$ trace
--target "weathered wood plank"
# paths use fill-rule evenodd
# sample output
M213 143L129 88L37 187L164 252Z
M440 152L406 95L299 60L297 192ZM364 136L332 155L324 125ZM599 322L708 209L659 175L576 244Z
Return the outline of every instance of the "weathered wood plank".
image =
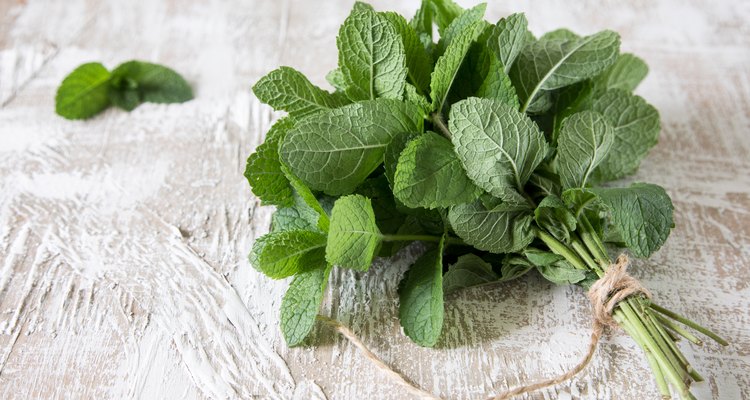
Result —
M403 391L374 369L352 346L319 326L311 340L317 347L287 349L277 329L278 309L287 282L267 280L248 265L245 256L255 237L267 231L270 209L259 207L241 176L245 160L276 115L253 99L249 86L277 65L292 65L325 86L324 74L336 65L335 35L350 6L349 2L256 1L249 4L163 1L111 2L75 1L0 3L0 306L0 398L332 398L403 399ZM695 387L700 398L750 398L750 231L750 69L749 9L737 0L718 7L698 0L669 2L543 2L489 5L488 19L524 10L536 33L566 25L583 34L610 27L622 33L624 50L635 52L649 63L652 72L638 91L660 110L663 126L661 141L634 178L662 184L675 199L677 226L668 244L650 260L635 263L634 273L656 294L658 301L724 333L734 344L727 348L682 346L708 381ZM481 398L512 385L557 373L576 362L587 343L590 324L586 299L578 288L555 287L534 276L496 287L466 291L449 298L444 336L436 349L417 348L400 333L395 292L400 276L419 250L413 247L391 260L381 260L365 275L335 270L323 311L350 325L385 360L428 390L447 398ZM66 73L82 62L101 59L109 68L133 57L164 63L183 73L195 88L196 101L180 105L144 105L129 114L113 109L87 122L64 121L53 114L54 90ZM532 398L618 399L658 397L645 360L634 344L620 331L607 336L592 365L570 384L536 394ZM375 7L413 14L417 2L375 1Z

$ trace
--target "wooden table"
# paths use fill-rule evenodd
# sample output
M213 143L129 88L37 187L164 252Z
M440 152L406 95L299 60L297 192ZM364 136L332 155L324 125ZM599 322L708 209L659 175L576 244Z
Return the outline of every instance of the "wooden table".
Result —
M351 6L349 1L30 1L3 0L0 9L0 398L139 398L403 399L406 393L369 364L354 347L323 326L316 328L311 341L317 346L287 349L278 330L278 307L288 282L267 280L247 264L246 255L255 238L267 231L271 209L259 206L242 175L247 155L260 143L271 121L279 116L254 98L249 88L259 77L279 65L293 65L323 86L325 73L336 65L335 35ZM622 48L640 55L652 69L638 92L662 112L662 139L634 178L663 185L675 200L676 227L666 246L648 261L637 261L633 270L663 304L719 331L734 343L728 347L682 345L707 381L694 387L699 398L750 399L750 63L750 8L745 1L563 1L493 2L486 13L491 22L514 11L525 11L535 34L564 25L585 35L608 27L622 33ZM512 385L561 372L576 362L587 345L591 320L587 300L579 288L553 286L535 275L495 287L466 291L448 299L445 331L435 350L414 346L399 331L395 289L402 273L419 251L413 247L391 260L378 260L368 273L335 270L322 312L348 323L378 355L426 389L449 399L479 399ZM54 93L63 77L81 63L99 60L110 68L132 58L168 64L185 75L195 89L196 100L180 105L144 105L129 114L113 108L86 122L71 122L54 115ZM534 394L531 398L622 399L659 397L644 356L623 332L609 333L589 368L568 384ZM413 14L418 2L376 1L375 8Z

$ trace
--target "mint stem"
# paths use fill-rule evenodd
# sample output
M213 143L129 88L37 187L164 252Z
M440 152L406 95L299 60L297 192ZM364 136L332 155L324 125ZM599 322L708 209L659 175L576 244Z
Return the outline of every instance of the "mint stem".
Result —
M430 118L433 123L434 127L445 137L450 140L452 139L452 135L445 124L442 115L438 112L432 113Z
M724 339L719 336L715 333L691 320L665 308L655 304L651 302L650 307L656 311L685 325L692 328L701 333L709 337L715 341L723 346L727 346L728 342Z

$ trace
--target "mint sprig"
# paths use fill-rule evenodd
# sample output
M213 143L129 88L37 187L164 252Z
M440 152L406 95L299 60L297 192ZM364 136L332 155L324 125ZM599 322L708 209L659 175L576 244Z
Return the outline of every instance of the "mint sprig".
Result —
M295 276L282 304L282 331L289 345L299 345L312 329L332 267L367 272L375 256L389 256L410 242L423 241L429 248L406 273L399 288L399 316L406 335L421 346L438 344L444 320L444 295L466 288L511 280L534 270L551 282L588 288L605 274L613 260L609 255L628 249L635 257L649 257L664 244L674 225L672 202L664 188L644 182L620 188L612 181L633 174L659 137L659 112L633 91L648 71L645 63L634 55L619 53L620 36L609 30L582 37L565 28L534 37L523 14L513 14L492 24L484 20L485 4L464 10L450 0L424 0L411 22L393 12L378 12L365 3L356 3L338 34L339 66L326 76L334 91L314 87L299 71L284 66L263 77L253 88L258 99L290 114L273 125L264 143L249 157L245 176L263 204L276 205L271 232L256 241L249 259L254 267L274 279ZM718 337L700 326L637 295L617 304L613 319L648 353L660 391L666 396L668 383L682 398L690 398L689 385L701 379L675 344L677 322ZM107 71L99 78L91 72L77 86L95 88ZM130 104L128 88L117 101ZM435 24L441 36L432 37Z
M127 111L131 111L143 102L162 103L180 103L193 99L192 88L178 73L164 66L140 61L130 61L120 65L110 72L100 63L87 63L78 67L65 78L58 89L55 101L57 114L68 119L84 119L92 117L110 106L114 105Z

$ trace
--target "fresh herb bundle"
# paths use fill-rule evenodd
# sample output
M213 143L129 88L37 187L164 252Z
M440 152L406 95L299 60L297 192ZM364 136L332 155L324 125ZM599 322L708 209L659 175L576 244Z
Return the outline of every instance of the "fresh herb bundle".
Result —
M556 284L574 284L588 289L606 275L612 263L610 251L627 248L634 256L647 258L664 244L673 226L673 204L663 188L650 183L635 183L627 187L600 186L632 174L658 139L660 124L657 110L632 92L647 73L647 66L640 58L619 52L620 36L610 30L583 37L563 28L534 38L523 14L512 14L493 25L483 20L485 4L464 11L450 0L425 0L410 22L393 12L377 12L364 3L356 3L338 34L339 67L326 75L334 93L316 87L298 71L284 66L263 77L252 89L260 100L289 114L272 126L265 140L249 158L245 175L262 204L277 205L270 233L257 240L250 255L251 265L273 279L294 277L281 305L281 328L288 345L300 344L313 327L332 266L366 272L375 256L390 256L412 240L428 243L429 249L410 267L399 287L399 314L404 333L420 346L435 346L444 321L444 295L463 288L514 279L534 269ZM611 316L644 350L662 394L669 397L671 387L683 398L691 398L689 384L702 380L675 344L679 335L695 343L701 342L684 324L726 345L721 338L685 318L652 303L644 294L636 293L617 303ZM437 25L439 40L433 39L433 24Z
M65 78L58 89L55 102L57 114L68 119L87 119L106 109L111 104L130 112L143 102L162 103L181 103L193 99L192 89L182 76L170 68L156 64L136 60L123 63L110 72L101 63L93 62L80 65Z

